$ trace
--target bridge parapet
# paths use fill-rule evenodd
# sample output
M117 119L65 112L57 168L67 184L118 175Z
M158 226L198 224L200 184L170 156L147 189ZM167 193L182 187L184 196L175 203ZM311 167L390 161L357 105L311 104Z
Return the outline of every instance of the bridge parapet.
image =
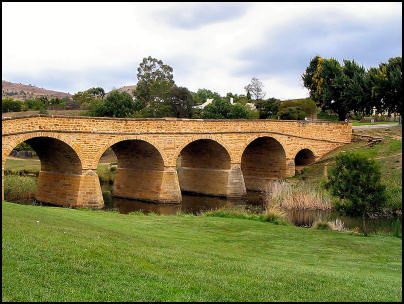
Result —
M271 132L279 134L310 139L335 141L336 142L347 143L351 141L352 131L352 127L351 123L340 122L308 121L268 120L252 120L242 119L226 120L178 119L172 118L150 119L105 118L85 117L51 116L36 115L38 116L22 117L2 120L2 135L13 134L23 132L43 131L115 134L196 134L201 133L218 134Z

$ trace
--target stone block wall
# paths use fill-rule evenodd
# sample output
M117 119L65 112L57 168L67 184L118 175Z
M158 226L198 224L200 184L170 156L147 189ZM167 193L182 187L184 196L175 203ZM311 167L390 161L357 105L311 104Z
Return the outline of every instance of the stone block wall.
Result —
M96 173L97 166L102 155L106 150L112 147L118 158L118 169L114 192L123 196L163 202L181 202L181 189L209 194L229 196L241 196L245 194L245 187L252 190L272 177L292 176L295 171L295 158L298 152L304 149L311 150L316 161L327 153L351 141L352 127L350 123L315 122L265 120L201 120L179 119L125 119L49 116L36 116L2 120L2 173L4 173L6 159L17 145L24 141L31 142L41 160L42 171L40 175L38 198L67 205L103 207L101 191ZM176 170L177 161L180 156L182 169ZM56 181L51 181L51 176L60 178ZM261 146L253 144L258 138Z

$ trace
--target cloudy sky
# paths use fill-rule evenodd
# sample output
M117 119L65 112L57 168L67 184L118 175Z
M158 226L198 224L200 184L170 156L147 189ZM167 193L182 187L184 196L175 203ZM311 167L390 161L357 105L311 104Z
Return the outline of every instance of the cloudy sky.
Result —
M199 88L207 88L218 92L223 95L228 92L245 93L244 88L254 76L263 81L266 97L295 98L307 96L308 92L302 85L301 77L311 58L317 55L341 59L353 59L367 68L386 61L391 57L402 56L402 3L234 3L2 3L2 79L72 93L99 85L107 90L137 83L137 68L143 57L152 56L173 67L175 84L195 91Z

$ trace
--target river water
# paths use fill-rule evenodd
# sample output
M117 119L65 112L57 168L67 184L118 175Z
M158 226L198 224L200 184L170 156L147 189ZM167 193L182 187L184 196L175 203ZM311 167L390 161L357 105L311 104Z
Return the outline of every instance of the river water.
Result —
M225 207L246 209L258 213L264 211L264 202L259 192L248 192L246 198L237 200L216 197L197 195L193 195L182 193L182 204L159 204L129 199L115 197L111 195L110 186L106 184L102 186L105 205L105 210L116 210L123 214L127 214L131 212L138 211L146 213L154 213L162 215L175 215L180 212L198 215L207 210L214 210ZM352 217L341 215L335 211L327 210L285 210L288 220L296 226L309 227L317 220L336 222L346 229L362 232L362 219L357 217ZM399 230L402 236L402 219L401 215L396 217L380 217L371 218L367 221L368 231L371 233L383 233L392 234Z

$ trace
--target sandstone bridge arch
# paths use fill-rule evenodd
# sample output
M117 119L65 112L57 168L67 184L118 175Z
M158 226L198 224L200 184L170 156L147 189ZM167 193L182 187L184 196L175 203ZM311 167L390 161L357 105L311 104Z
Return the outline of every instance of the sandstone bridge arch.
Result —
M228 197L239 197L245 195L246 190L259 190L268 180L291 176L295 174L295 168L315 161L334 149L351 141L352 127L350 123L286 121L270 120L203 120L181 119L126 119L50 116L37 115L2 120L2 181L4 181L5 160L15 146L22 141L28 141L36 149L41 161L41 171L38 182L40 191L36 194L39 200L61 205L103 208L103 201L100 185L96 171L99 160L106 149L111 148L117 156L118 162L117 176L114 185L114 195L164 203L181 203L181 191Z

